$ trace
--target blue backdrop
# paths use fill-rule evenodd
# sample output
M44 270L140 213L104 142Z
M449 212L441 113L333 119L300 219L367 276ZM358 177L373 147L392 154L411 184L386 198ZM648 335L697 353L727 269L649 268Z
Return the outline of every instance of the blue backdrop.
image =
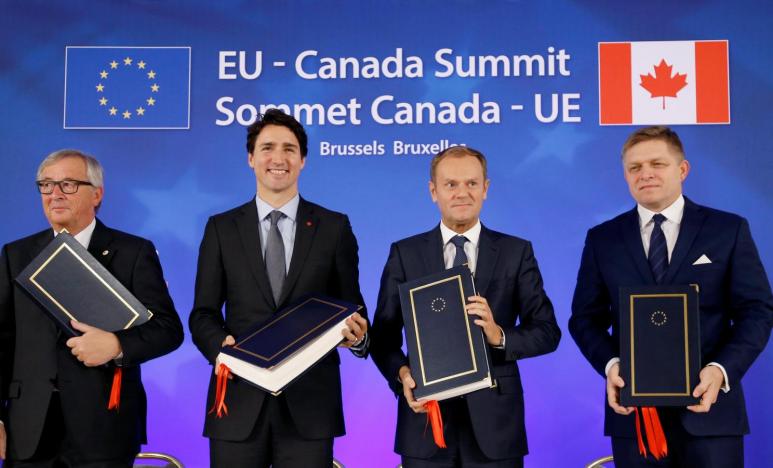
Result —
M729 39L731 125L678 126L692 169L684 192L696 202L746 215L768 272L773 271L773 184L771 120L773 56L766 51L773 38L771 3L747 1L629 2L555 1L470 1L225 2L157 0L36 2L3 0L0 4L0 139L2 163L0 241L4 243L46 227L33 183L36 166L47 153L63 147L80 148L100 158L106 169L106 196L99 216L107 225L151 238L157 246L173 298L184 321L192 303L198 245L208 216L249 200L255 193L254 175L246 163L244 127L229 117L241 105L243 118L262 104L320 104L327 114L306 127L312 144L300 184L302 196L350 216L360 247L361 286L370 311L375 307L379 278L391 242L432 227L440 219L427 191L429 154L395 155L394 143L467 143L489 155L491 188L481 217L487 226L532 240L564 337L556 353L522 362L530 452L526 467L573 467L611 452L602 432L604 385L578 351L565 329L586 229L633 206L621 173L619 150L632 126L604 127L598 125L598 41ZM206 383L211 369L188 339L179 351L145 365L144 380L149 393L149 449L173 453L192 467L207 465L207 441L201 437ZM336 441L335 456L351 467L390 467L399 463L392 451L396 402L373 364L343 354L343 370L347 436ZM68 94L92 102L85 115L68 116L68 127L80 117L104 120L84 126L144 126L136 108L145 107L150 124L174 129L64 129L65 59L70 46L172 46L190 48L190 75L173 67L145 80L149 69L133 68L130 82L104 81L111 100L129 99L114 117L98 107L102 91L69 88L85 83L96 88L110 59L95 58L98 70L74 70L76 60L68 60ZM769 397L773 351L768 347L744 378L752 432L746 439L747 466L766 466L773 460L773 406ZM452 49L444 57L540 55L546 62L563 50L565 70L550 73L514 76L435 76L447 69L434 56L440 49ZM460 123L475 116L469 108L455 123L416 123L379 123L370 110L373 101L381 101L379 119L396 118L397 103L464 103L476 95L481 105L480 122ZM535 115L535 94L541 94L546 116L553 93L569 98L569 118L543 123ZM323 142L340 145L369 144L383 144L383 155L323 155ZM344 79L332 64L342 57L360 58L360 78L354 78L351 63ZM115 59L132 58L136 67L144 49L115 50ZM162 55L148 55L148 68L170 65ZM365 56L384 62L377 79ZM245 77L256 73L256 52L262 52L262 71L256 79ZM418 74L408 57L419 57L423 77ZM392 77L402 53L402 77ZM246 52L241 74L238 51ZM497 117L485 101L500 107Z

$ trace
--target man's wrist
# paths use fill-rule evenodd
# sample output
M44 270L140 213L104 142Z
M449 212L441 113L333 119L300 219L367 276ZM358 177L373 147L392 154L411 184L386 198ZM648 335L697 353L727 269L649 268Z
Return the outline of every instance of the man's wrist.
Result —
M497 344L491 345L496 349L501 349L499 350L505 349L506 340L506 336L504 331L502 327L497 325L497 327L499 331L500 337L499 335L499 340Z
M356 356L363 357L365 354L369 345L369 336L367 331L363 336L363 338L357 342L356 342L349 347L350 351Z
M399 368L397 378L398 382L402 384L404 376L408 374L410 374L410 369L408 366L404 365ZM405 369L405 371L402 370Z
M605 367L604 372L605 376L607 377L609 376L609 372L613 365L617 364L621 361L619 357L613 357L613 358L609 360Z
M721 371L723 378L723 382L720 388L724 393L730 392L729 380L725 368L720 364L716 362L711 362L706 365L706 367L712 366L717 368Z

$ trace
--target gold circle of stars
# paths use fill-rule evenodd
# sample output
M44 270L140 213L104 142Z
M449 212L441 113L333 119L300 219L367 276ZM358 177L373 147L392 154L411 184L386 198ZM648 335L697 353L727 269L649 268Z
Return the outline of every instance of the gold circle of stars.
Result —
M657 311L653 312L650 317L650 322L656 326L662 326L666 324L667 322L667 316L665 312L661 311Z
M442 312L446 307L446 301L444 298L438 297L434 299L433 299L430 305L433 312Z
M153 97L160 91L160 85L156 82L157 74L154 70L149 68L147 63L143 60L136 61L131 57L127 56L120 61L114 59L108 63L107 67L99 72L99 80L95 88L99 96L98 102L100 107L106 107L109 116L120 116L125 120L129 120L134 116L141 117L145 115L148 110L156 104L156 99ZM124 70L131 70L135 68L146 76L149 81L148 90L148 98L138 107L134 109L125 108L122 112L112 104L108 107L110 100L106 94L107 86L111 73L118 73Z

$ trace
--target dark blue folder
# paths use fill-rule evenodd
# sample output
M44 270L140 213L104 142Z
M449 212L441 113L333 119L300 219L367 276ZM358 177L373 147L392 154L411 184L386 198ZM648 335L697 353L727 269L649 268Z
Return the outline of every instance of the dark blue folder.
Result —
M222 353L241 359L261 368L269 368L279 363L327 331L334 325L362 308L362 306L336 299L317 295L307 295L276 314L271 319L257 326L249 332L239 337L235 346L223 348Z
M620 364L621 376L626 384L622 389L620 397L622 406L685 406L697 404L698 400L692 396L692 392L699 382L700 363L700 329L697 285L620 287Z
M152 313L78 242L68 233L62 231L44 249L15 279L18 284L40 303L70 337L82 334L71 327L70 320L75 320L108 331L116 331L145 323L152 317Z
M360 310L362 306L336 299L315 295L307 295L275 314L272 318L239 337L235 346L222 348L217 361L229 367L234 374L262 389L273 394L279 393L328 354L343 340L342 329L346 327L345 320L352 314Z
M492 386L489 370L488 348L481 328L472 322L476 319L465 312L466 298L475 294L472 276L467 266L463 265L399 285L400 298L412 375L416 383L414 398L442 400Z

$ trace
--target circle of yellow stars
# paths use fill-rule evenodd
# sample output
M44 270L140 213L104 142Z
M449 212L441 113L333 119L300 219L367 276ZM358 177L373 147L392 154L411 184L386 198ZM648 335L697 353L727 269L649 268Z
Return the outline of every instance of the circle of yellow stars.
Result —
M106 107L109 116L116 116L120 115L125 120L130 120L133 116L142 117L150 107L155 106L157 100L153 97L159 92L160 87L156 81L157 74L154 70L149 68L146 62L142 60L135 62L132 57L127 56L119 62L114 59L108 63L108 67L99 72L99 79L98 83L95 87L96 91L100 97L98 101L100 106ZM106 83L109 79L110 73L118 73L122 68L131 70L134 66L148 77L146 78L150 80L148 98L139 107L132 109L125 108L122 112L112 104L109 108L110 100L105 93L107 89Z
M445 299L441 297L437 297L432 300L430 305L433 312L441 312L445 309L447 304Z
M657 311L653 312L650 317L651 323L655 325L656 326L662 326L666 324L667 322L667 316L665 312L657 310Z

